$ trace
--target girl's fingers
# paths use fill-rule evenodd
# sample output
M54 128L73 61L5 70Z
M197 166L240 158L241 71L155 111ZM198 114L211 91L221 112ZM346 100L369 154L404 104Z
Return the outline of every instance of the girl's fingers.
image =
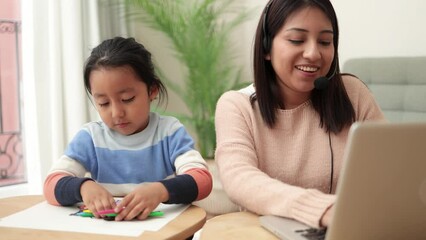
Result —
M103 217L97 212L99 212L106 209L111 209L115 207L115 201L112 197L110 198L106 198L98 200L94 202L89 206L87 206L91 211L96 218L98 218Z
M128 214L131 209L131 206L127 204L127 200L125 199L124 199L116 206L115 210L118 214L115 219L116 221L120 221L124 219Z
M116 202L114 198L111 198L110 203L110 209L115 209L117 206Z
M134 201L130 201L127 205L125 200L125 202L122 201L120 204L118 204L116 209L119 213L116 218L117 221L124 220L131 220L135 218L142 219L146 218L148 216L150 209L145 206L144 202L139 202L135 200Z
M147 208L145 209L143 209L145 210L141 212L137 217L138 220L142 220L147 218L151 211Z
M102 199L101 198L100 203L101 208L99 209L98 210L98 211L102 210L109 209L111 208L110 199Z
M128 200L129 202L128 198L124 198L117 204L116 205L114 209L115 209L115 212L119 213L123 211L123 209L125 209L128 204Z
M101 216L97 213L103 209L103 205L101 201L95 201L94 204L94 209L91 209L91 210L93 214L96 218L100 218Z
M125 220L131 220L137 217L145 208L145 204L143 202L137 203L130 202L132 203L125 207L129 210L126 216L125 215Z

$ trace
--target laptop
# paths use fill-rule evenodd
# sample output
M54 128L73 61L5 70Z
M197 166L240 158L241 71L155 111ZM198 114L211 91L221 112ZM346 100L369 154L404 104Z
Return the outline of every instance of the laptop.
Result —
M353 124L349 132L349 136L345 151L342 172L337 187L337 197L334 208L333 223L326 229L314 229L294 220L276 216L259 216L260 224L281 239L292 240L320 239L331 240L380 240L405 239L409 240L426 239L426 123L382 123L364 122Z

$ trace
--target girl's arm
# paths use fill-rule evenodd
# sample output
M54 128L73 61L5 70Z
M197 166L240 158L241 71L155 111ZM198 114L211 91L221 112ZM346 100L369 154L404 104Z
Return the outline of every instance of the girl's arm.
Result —
M169 200L165 203L190 203L194 201L200 200L208 196L212 189L212 177L203 158L201 156L198 151L190 150L176 158L175 164L177 177L172 178L159 181L165 186L169 193Z
M85 168L78 162L66 156L62 156L58 161L54 163L50 172L45 180L43 190L44 195L48 203L55 205L71 205L82 201L82 198L80 192L81 185L86 181L90 180L93 181L91 178L83 177L86 172Z

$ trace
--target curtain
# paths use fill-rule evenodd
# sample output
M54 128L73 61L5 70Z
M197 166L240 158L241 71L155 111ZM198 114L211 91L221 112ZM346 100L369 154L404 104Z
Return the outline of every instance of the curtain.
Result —
M23 92L22 96L24 121L23 126L24 156L26 160L28 173L28 194L41 194L43 182L53 162L59 158L63 153L67 144L84 123L98 119L98 115L85 93L83 81L83 69L85 59L89 56L91 49L105 39L117 35L125 36L127 30L119 0L26 0L22 3L22 18Z

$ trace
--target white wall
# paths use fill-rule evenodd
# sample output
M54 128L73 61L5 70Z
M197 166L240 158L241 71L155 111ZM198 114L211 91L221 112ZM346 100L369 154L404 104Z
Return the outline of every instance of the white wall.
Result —
M426 56L426 28L424 25L426 22L426 1L422 0L406 0L402 1L396 0L332 0L339 22L341 34L340 39L340 60L342 65L348 58L363 57L402 56Z

